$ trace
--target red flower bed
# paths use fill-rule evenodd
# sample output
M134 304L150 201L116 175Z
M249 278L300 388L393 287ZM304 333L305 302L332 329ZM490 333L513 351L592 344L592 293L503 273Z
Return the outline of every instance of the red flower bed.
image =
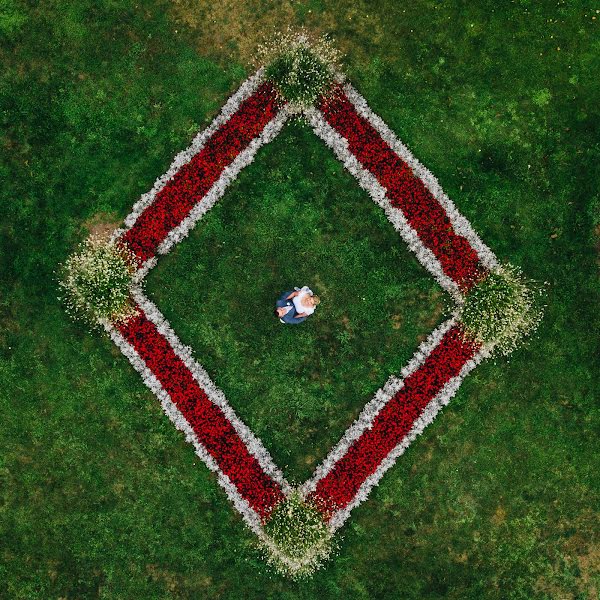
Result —
M264 523L274 506L291 490L268 453L237 419L216 392L208 376L202 374L172 332L160 333L154 323L164 323L162 316L140 291L137 300L140 305L140 315L120 327L107 326L113 338L164 404L166 412L183 429L193 431L199 455L213 468L218 467L219 479L247 522L256 531L257 515ZM464 338L457 325L446 324L436 330L422 350L423 362L413 362L414 371L404 380L403 385L380 409L376 401L367 406L366 415L344 438L304 488L329 519L342 509L365 499L369 488L396 454L389 455L411 434L420 431L436 412L435 397L448 399L457 388L446 385L456 377L461 377L481 359L480 347ZM328 134L322 136L347 166L353 163L352 154L386 191L386 211L391 206L402 212L411 229L406 237L410 240L416 232L423 245L435 256L436 260L418 244L411 246L432 274L447 285L449 277L464 292L486 274L486 269L465 234L493 266L495 258L464 225L454 221L462 235L455 230L443 205L432 194L425 183L358 111L340 87L339 93L318 106L329 126L318 119ZM130 217L133 226L121 236L142 263L155 256L161 244L204 198L229 165L250 145L281 110L271 83L264 82L249 97L235 105L237 109L206 141L202 149L177 171L139 215L135 211ZM379 203L379 186L372 186L371 196ZM404 220L400 225L392 218L395 228L406 230ZM192 372L203 382L204 389L199 385ZM174 416L170 402L180 413ZM339 134L332 137L329 125ZM340 136L347 141L349 155ZM287 118L285 111L278 116Z
M283 498L281 487L265 473L256 459L250 452L220 408L212 402L199 386L189 370L180 358L176 355L168 341L157 330L156 326L141 311L139 316L120 327L119 331L138 353L169 395L172 401L191 426L200 442L215 460L221 470L237 488L240 494L261 517L265 518L270 512L273 506Z
M402 211L410 225L416 230L422 242L436 257L442 266L444 273L457 283L464 292L484 275L485 271L476 252L465 238L456 233L444 208L428 189L422 180L413 174L411 167L400 158L367 120L358 114L354 106L341 89L330 99L321 101L319 107L328 123L347 140L349 150L369 172L373 174L386 191L392 205Z
M402 440L408 433L427 405L442 389L449 380L458 375L465 363L474 356L479 347L466 341L456 325L446 333L438 346L431 352L422 366L404 380L404 385L376 416L371 428L366 429L325 477L319 481L312 497L320 508L330 516L336 510L342 509L353 500L364 481L375 472L383 460Z
M155 255L157 248L171 230L178 226L197 203L201 201L229 164L261 133L268 122L275 116L279 109L273 87L267 82L262 84L256 92L242 103L237 112L212 135L201 150L168 181L150 205L141 214L131 229L123 235L123 239L139 258L142 263Z

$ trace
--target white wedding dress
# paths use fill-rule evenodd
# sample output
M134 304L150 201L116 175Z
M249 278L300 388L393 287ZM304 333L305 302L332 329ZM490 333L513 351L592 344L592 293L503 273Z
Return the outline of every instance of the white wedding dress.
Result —
M294 307L298 313L306 313L307 316L312 314L316 308L314 306L308 307L302 303L303 299L309 296L313 295L313 293L308 286L304 286L301 288L294 288L295 290L301 292L293 298Z

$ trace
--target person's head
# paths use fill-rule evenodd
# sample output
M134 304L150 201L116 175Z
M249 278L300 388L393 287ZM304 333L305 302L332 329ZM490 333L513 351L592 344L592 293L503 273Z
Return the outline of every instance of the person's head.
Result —
M313 306L317 306L320 302L320 300L319 296L315 295L308 296L307 303Z
M282 318L286 313L285 307L276 307L274 313L278 318Z

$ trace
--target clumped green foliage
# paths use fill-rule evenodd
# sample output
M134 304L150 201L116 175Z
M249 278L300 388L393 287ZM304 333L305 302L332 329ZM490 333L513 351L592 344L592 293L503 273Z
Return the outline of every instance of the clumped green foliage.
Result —
M91 236L82 242L76 252L70 255L61 267L59 285L67 311L76 320L82 320L93 326L100 320L109 320L113 322L124 322L137 313L130 297L130 288L135 270L135 255L124 244L97 236Z
M472 287L466 295L464 303L461 309L460 318L468 336L483 344L491 345L492 351L506 356L523 344L526 340L537 328L542 318L544 308L541 303L544 293L543 287L536 282L525 278L520 268L510 264L506 264L491 273Z
M333 93L334 72L339 71L339 62L341 54L332 44L327 36L317 37L303 29L297 30L289 28L286 32L276 33L271 40L259 46L257 53L258 61L266 66L266 77L273 82L279 96L298 108L309 106L321 95L327 96Z
M317 507L312 503L304 499L298 491L294 491L287 498L274 508L266 525L265 530L274 545L265 545L266 557L279 573L295 579L301 579L312 575L329 558L335 547L334 538Z

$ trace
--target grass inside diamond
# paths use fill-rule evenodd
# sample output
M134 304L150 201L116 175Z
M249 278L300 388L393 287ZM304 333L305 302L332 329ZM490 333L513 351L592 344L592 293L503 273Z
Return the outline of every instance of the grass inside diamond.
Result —
M299 482L307 478L387 378L403 369L420 342L444 319L443 292L407 248L386 217L325 146L301 121L289 124L276 140L260 151L254 163L240 174L222 199L200 221L193 232L148 275L147 289L184 344L192 346L195 356L223 392L240 418L257 434L289 478ZM306 284L321 297L321 303L306 322L293 326L281 324L273 314L276 298L284 291Z

